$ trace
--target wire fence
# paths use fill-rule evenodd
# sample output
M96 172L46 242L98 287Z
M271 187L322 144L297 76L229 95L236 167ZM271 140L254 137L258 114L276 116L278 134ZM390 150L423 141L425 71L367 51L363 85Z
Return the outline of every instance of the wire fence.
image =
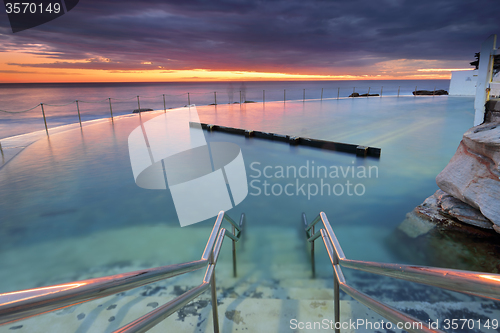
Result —
M180 94L165 94L150 96L142 96L138 95L127 98L115 98L111 97L98 100L74 100L67 103L60 104L40 103L26 110L6 110L0 109L2 113L13 115L26 113L39 108L44 122L45 129L48 135L47 117L78 117L78 122L82 127L82 118L85 120L97 113L101 119L107 115L113 120L114 114L138 113L155 110L165 110L184 105L209 105L259 103L282 101L286 103L287 101L326 100L337 99L349 97L383 97L384 93L398 97L409 92L401 93L401 86L391 86L384 89L384 86L378 87L362 86L349 88L343 87L334 88L306 89L261 90L253 89L229 89L225 91L201 92L188 92ZM67 108L74 104L74 111ZM50 114L46 113L50 108ZM416 91L418 87L413 90Z

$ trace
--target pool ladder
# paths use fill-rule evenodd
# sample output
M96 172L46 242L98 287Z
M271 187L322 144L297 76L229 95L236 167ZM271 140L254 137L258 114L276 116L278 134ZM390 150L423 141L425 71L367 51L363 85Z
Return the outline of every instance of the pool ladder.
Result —
M117 330L113 333L130 333L145 332L181 308L211 287L211 298L214 328L214 332L219 333L215 272L215 268L223 241L226 236L232 240L233 268L233 277L237 275L235 244L240 238L245 221L245 215L242 214L238 225L222 210L217 217L203 253L200 260L148 269L98 278L73 282L51 286L0 294L0 325L11 323L19 320L108 296L151 283L207 267L202 283L176 298ZM224 219L232 225L232 232L221 227Z
M334 271L334 290L335 332L339 333L341 324L340 319L340 307L339 288L350 296L393 323L402 323L406 331L411 333L418 332L443 332L440 330L432 329L412 316L407 315L398 310L378 301L348 285L342 272L341 266L376 274L428 285L467 294L496 300L500 300L500 274L495 274L420 266L371 262L347 259L336 237L325 213L321 212L312 222L308 223L304 212L302 217L307 239L311 244L311 265L313 277L315 278L314 241L321 238L324 244ZM322 227L315 232L315 225L322 221Z

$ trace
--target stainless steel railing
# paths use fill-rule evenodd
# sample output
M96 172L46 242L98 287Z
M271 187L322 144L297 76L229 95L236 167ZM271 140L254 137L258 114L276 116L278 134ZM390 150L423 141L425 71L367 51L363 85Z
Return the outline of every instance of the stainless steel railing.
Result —
M348 285L342 272L341 266L372 273L443 288L454 291L496 300L500 300L500 275L496 274L421 266L380 263L347 259L336 237L325 213L321 212L311 223L307 222L306 215L302 214L307 239L311 244L311 259L313 278L315 274L314 241L321 237L328 253L334 272L334 300L336 332L340 332L340 307L339 288L352 297L394 323L409 323L404 329L409 332L443 332L439 330L431 329L425 324L416 319L378 301ZM321 221L324 226L315 233L315 225Z
M115 331L122 333L128 333L145 332L191 301L211 286L211 293L213 313L214 332L219 332L215 275L215 266L225 236L229 237L233 244L233 275L237 276L235 244L240 238L246 215L242 214L238 224L222 211L218 215L200 260L148 269L98 278L38 288L0 294L0 325L6 324L63 308L104 297L151 283L207 267L205 275L201 284L151 312ZM232 233L221 227L224 219L232 225Z

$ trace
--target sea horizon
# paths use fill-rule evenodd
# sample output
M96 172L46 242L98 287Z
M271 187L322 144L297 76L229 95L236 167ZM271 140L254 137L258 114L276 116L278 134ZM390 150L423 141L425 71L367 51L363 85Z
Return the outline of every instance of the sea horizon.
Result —
M384 96L411 95L415 89L437 90L442 89L448 90L450 80L374 80L266 81L206 81L184 82L104 82L90 83L86 82L74 83L14 83L10 84L0 83L0 139L44 129L44 113L49 128L79 122L78 110L82 121L110 117L112 112L114 116L132 113L136 109L164 109L180 107L189 104L200 105L282 101L342 98L347 97L354 92L376 94Z

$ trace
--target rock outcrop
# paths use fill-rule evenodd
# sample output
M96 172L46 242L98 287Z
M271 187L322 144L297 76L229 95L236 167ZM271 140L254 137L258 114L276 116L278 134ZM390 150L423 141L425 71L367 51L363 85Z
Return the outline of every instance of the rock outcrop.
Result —
M364 94L360 94L356 92L353 92L352 94L347 97L371 97L378 96L380 95L376 93L374 94L370 94L366 93Z
M447 194L440 189L428 198L411 212L407 214L406 218L395 231L393 235L388 240L388 244L401 259L416 264L500 273L500 235L492 230L493 223L488 220L476 209Z
M448 95L448 91L444 90L435 90L431 91L427 90L417 90L412 92L414 96L415 95L430 95L434 96L443 95Z
M445 192L465 203L477 209L489 220L494 224L493 228L500 233L500 123L487 123L472 128L465 133L457 151L449 163L441 173L437 176L436 181L439 187Z
M134 108L133 113L138 113L145 112L154 111L153 109L149 108L142 108L140 109L135 109Z

